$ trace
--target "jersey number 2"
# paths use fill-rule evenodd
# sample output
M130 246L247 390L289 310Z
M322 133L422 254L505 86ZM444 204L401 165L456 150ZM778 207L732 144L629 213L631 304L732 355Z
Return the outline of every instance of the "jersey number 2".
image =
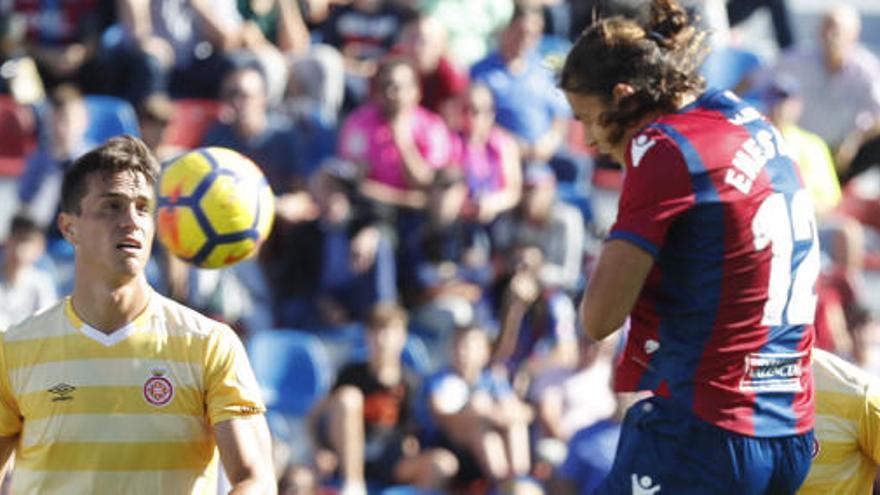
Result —
M766 198L759 208L752 222L755 250L763 250L769 246L772 251L768 297L764 307L762 325L775 326L785 323L792 325L813 323L817 298L814 286L820 270L820 255L817 230L814 217L814 209L806 190L799 190L791 198L790 203L783 193L775 193Z

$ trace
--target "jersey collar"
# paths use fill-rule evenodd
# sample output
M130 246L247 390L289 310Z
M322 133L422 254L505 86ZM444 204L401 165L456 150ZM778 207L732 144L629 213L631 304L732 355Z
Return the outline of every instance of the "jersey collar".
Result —
M153 312L154 295L150 294L150 299L144 310L133 320L125 325L109 333L105 333L92 327L83 321L76 313L72 305L72 297L65 298L64 309L65 315L69 324L77 331L86 337L108 347L112 346L124 340L130 335L147 326Z

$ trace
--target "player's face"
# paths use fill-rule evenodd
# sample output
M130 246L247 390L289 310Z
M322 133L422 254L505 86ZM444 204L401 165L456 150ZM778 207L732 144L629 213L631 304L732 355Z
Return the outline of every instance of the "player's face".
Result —
M62 213L59 222L64 235L75 247L77 276L104 280L115 286L121 285L134 278L142 275L149 258L154 235L154 190L142 174L133 172L120 172L112 174L95 173L87 177L87 192L80 202L81 209L78 214Z
M612 131L608 126L601 123L601 115L609 109L608 105L603 102L598 96L569 92L565 93L576 119L582 123L584 130L584 137L586 144L597 149L601 153L609 155L623 164L623 149L619 142L612 141L611 137Z

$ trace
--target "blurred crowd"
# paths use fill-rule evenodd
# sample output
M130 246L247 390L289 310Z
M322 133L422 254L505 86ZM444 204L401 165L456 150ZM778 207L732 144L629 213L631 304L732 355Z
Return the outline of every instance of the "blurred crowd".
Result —
M590 493L612 463L624 399L613 393L612 370L618 342L582 342L575 308L603 236L614 217L621 171L585 145L554 76L573 38L598 14L640 15L640 1L477 0L0 0L0 328L6 328L68 292L72 278L72 253L54 225L62 173L78 155L117 132L137 133L166 162L197 146L225 146L243 153L260 165L276 195L276 224L257 257L220 271L197 270L156 246L150 277L157 290L234 326L246 342L267 331L317 339L328 383L302 413L269 415L277 441L277 470L284 493L373 493L401 484L460 492ZM818 345L880 374L880 335L865 288L880 266L880 189L875 165L880 161L880 60L859 42L859 13L845 6L830 7L812 39L795 40L786 1L697 0L684 2L711 32L715 70L706 79L751 99L779 128L798 160L821 222L823 259L816 324ZM769 10L780 56L766 61L741 47L735 26L757 9ZM253 362L259 370L284 364Z

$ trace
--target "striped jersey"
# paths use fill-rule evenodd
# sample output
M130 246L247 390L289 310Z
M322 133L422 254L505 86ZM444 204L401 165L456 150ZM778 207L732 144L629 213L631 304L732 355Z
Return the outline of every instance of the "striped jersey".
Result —
M813 392L809 365L820 256L812 203L780 134L758 112L731 93L709 91L677 113L666 115L646 126L628 144L624 182L616 221L608 238L627 240L651 254L655 261L632 312L630 334L617 369L615 385L621 390L651 390L669 397L706 422L746 436L777 437L805 433L813 427Z
M0 337L0 436L19 436L12 485L14 494L86 493L99 494L216 493L218 454L211 427L219 422L264 413L258 387L241 342L230 328L153 292L147 307L134 321L108 335L88 326L78 317L69 298L11 328Z
M803 495L816 494L837 494L870 495L880 459L880 380L833 354L817 349L813 353L813 369L816 391L816 420L815 433L817 445L809 474L798 493Z

